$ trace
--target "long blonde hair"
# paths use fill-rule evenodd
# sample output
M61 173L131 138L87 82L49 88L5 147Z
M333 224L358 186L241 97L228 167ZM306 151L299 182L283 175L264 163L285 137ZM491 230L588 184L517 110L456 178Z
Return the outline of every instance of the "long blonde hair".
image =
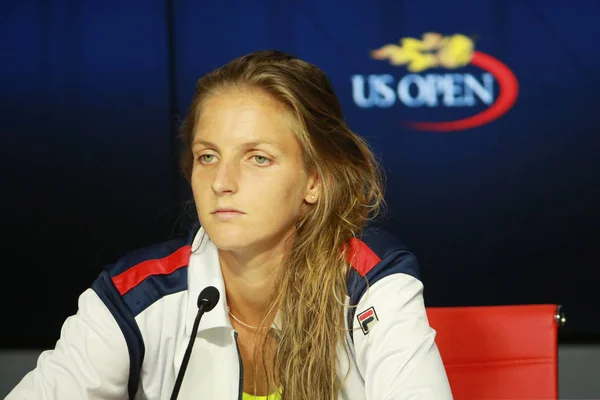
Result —
M268 50L255 52L238 58L198 79L192 104L179 132L184 145L181 161L182 172L190 182L193 163L191 148L196 121L203 103L207 98L230 90L252 90L268 95L287 110L287 121L301 145L306 171L318 173L321 185L321 192L318 203L297 221L296 232L279 277L278 290L266 315L278 314L280 324L275 355L275 375L286 399L311 399L336 398L342 383L337 374L337 346L343 342L345 321L344 304L347 294L347 281L349 270L345 246L349 239L360 234L365 225L380 212L383 202L383 175L379 164L366 142L346 126L338 99L326 74L314 65L279 51Z

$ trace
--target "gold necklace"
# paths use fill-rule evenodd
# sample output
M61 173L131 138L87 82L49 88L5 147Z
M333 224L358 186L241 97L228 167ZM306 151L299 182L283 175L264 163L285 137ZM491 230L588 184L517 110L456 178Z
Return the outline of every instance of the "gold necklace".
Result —
M263 328L256 327L245 323L239 319L231 312L229 307L227 305L227 310L228 314L236 320L236 321L244 326L245 326L254 330L256 330L265 329Z

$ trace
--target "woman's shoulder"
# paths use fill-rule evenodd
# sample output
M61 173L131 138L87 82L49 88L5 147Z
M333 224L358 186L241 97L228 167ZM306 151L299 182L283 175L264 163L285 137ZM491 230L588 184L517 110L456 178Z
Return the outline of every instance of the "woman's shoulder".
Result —
M131 250L118 257L112 264L106 266L105 269L114 277L132 270L147 269L151 266L156 266L159 260L163 264L171 262L176 258L180 258L183 253L190 253L190 244L183 238L176 238Z
M190 233L186 236L174 238L126 252L113 263L106 266L91 287L103 300L107 305L124 304L134 317L138 315L151 305L168 295L187 290L187 269L189 262L194 235Z
M403 276L407 279L415 279L420 281L419 266L415 256L397 236L382 228L371 226L365 229L358 235L350 240L349 247L346 257L350 268L347 284L348 294L351 304L357 304L368 288L393 277Z
M371 282L375 278L394 273L406 273L418 279L419 277L419 270L416 258L407 246L397 236L386 230L377 226L368 226L361 233L350 240L347 255L347 260L355 273L361 276L368 276Z
M173 261L186 262L191 250L192 243L199 228L198 226L193 226L184 234L155 243L127 251L119 257L111 264L105 267L112 277L125 273L131 270L143 270L149 273L154 272L154 267L161 265L164 267L169 266L174 269Z
M406 245L399 237L387 230L376 225L370 225L363 229L358 237L362 241L377 253L384 257L394 252L401 251L410 251Z

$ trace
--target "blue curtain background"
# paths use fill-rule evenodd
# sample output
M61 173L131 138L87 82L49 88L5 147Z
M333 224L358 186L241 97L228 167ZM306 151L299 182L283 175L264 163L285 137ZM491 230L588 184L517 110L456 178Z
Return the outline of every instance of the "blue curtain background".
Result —
M428 306L541 303L561 303L569 319L560 340L598 340L600 336L599 266L600 142L599 134L600 53L598 49L600 2L584 0L568 5L560 0L478 1L337 1L331 0L230 2L23 0L0 3L1 164L3 172L4 255L3 326L0 337L2 347L53 346L63 320L77 309L77 295L89 286L102 267L126 251L172 237L181 205L191 194L178 173L174 136L177 123L189 105L197 78L238 56L259 49L273 48L290 52L321 67L332 79L351 129L368 138L387 171L388 229L405 241L420 259ZM469 35L475 39L476 49L506 63L519 82L519 95L513 107L499 119L477 128L451 132L427 132L407 128L401 121L412 118L439 121L462 118L486 109L480 102L473 107L407 107L397 102L388 108L359 108L353 99L352 76L391 75L396 82L408 73L405 67L370 58L370 51L407 37L419 38L426 32ZM482 71L469 65L452 73L479 75Z

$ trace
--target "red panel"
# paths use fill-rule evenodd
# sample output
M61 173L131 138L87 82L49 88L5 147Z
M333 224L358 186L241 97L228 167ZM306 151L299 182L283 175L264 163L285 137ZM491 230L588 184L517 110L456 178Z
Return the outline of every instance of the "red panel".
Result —
M446 368L455 399L528 399L558 399L557 354L557 325L555 321L556 305L520 305L518 306L499 306L428 308L427 313L431 325L437 332L436 341Z
M363 277L376 265L381 261L379 257L363 242L355 237L349 240L349 247L346 258L348 263Z

